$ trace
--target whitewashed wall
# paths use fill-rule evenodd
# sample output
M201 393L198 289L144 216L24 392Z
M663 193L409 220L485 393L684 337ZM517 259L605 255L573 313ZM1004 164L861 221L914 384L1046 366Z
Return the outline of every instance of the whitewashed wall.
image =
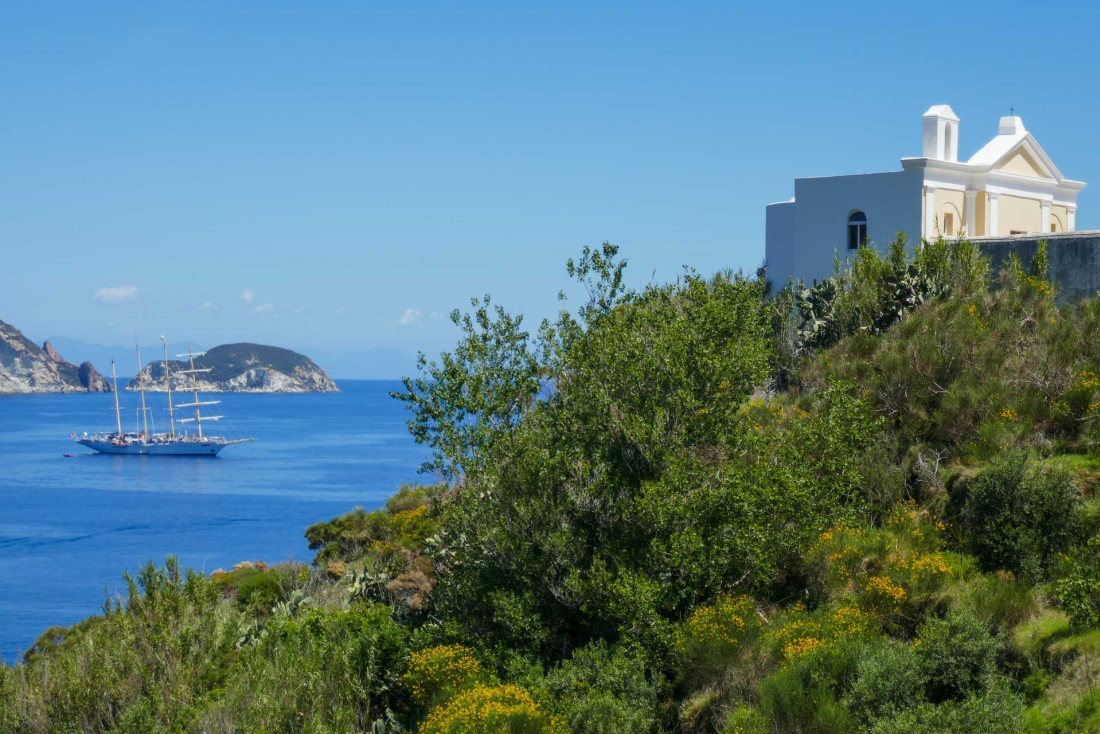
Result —
M899 230L909 235L913 248L919 242L921 227L923 177L918 171L896 172L829 177L795 179L795 202L768 206L765 256L769 265L769 278L777 288L784 284L788 276L808 282L832 275L834 255L838 254L842 260L848 257L847 240L847 222L849 214L857 208L867 215L868 236L873 246L885 253Z
M777 290L785 285L789 277L794 277L795 226L796 202L782 202L766 206L766 246L765 257L766 277L773 284L773 289Z

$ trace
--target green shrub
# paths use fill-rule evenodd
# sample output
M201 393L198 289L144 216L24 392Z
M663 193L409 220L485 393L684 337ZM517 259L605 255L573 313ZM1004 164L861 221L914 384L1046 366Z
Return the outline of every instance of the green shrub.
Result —
M328 607L309 607L297 617L271 617L263 635L240 650L240 657L222 695L203 711L197 730L210 731L357 731L365 729L384 711L389 696L396 690L407 653L407 632L393 621L387 606L356 604L345 610Z
M1069 563L1070 570L1063 578L1059 579L1055 587L1056 593L1060 606L1069 616L1074 627L1081 628L1089 627L1100 623L1100 534L1091 538L1075 559Z
M307 528L305 533L310 549L317 551L313 563L318 566L360 560L368 555L388 560L402 551L420 551L424 549L427 539L437 531L437 523L429 510L446 485L432 485L402 485L387 502L385 508L371 512L359 508L329 521L315 523Z
M1005 570L1034 579L1043 578L1058 553L1068 551L1080 537L1082 518L1082 502L1068 472L1057 469L1044 470L1030 463L1024 451L1014 451L990 464L969 486L964 512L972 549L985 571Z
M959 701L948 701L939 705L926 703L902 711L889 718L879 720L869 730L870 734L1004 734L1019 734L1023 724L1023 705L1007 688L1001 686L982 692Z
M1100 622L1100 581L1080 573L1075 573L1058 581L1056 587L1057 598L1061 607L1069 616L1074 627L1082 628L1094 626Z
M935 703L951 700L960 700L987 687L995 673L996 657L1002 643L990 634L985 625L968 611L950 611L945 619L930 618L920 626L914 648L921 673L926 681L926 694L929 701Z
M250 568L244 569L237 579L235 599L240 608L266 613L279 601L284 598L285 592L281 585L279 575L273 569L261 570Z
M770 734L771 730L767 718L757 709L742 705L736 707L729 712L720 734Z
M53 637L56 644L40 646L24 665L2 675L7 690L0 697L0 731L85 732L167 730L172 723L192 720L195 710L230 678L239 630L239 613L223 604L221 590L212 580L200 574L181 570L175 558L168 558L162 568L146 563L135 576L125 574L126 595L123 601L106 603L104 613Z
M1033 703L1041 697L1048 689L1052 679L1050 673L1044 670L1039 670L1028 675L1021 681L1020 688L1020 693L1027 703Z
M844 702L856 721L865 726L871 725L874 721L920 704L926 701L926 680L920 659L912 646L898 643L886 644L871 650L859 661L852 687L844 698Z
M763 680L760 690L760 709L779 731L802 731L847 733L855 729L855 721L840 699L855 677L859 661L867 647L867 642L858 638L847 638L824 644L803 646L785 661L779 669Z
M551 700L550 709L559 715L575 734L644 734L651 731L655 723L658 701L658 685L648 676L644 660L620 647L609 648L605 643L595 642L574 652L572 657L549 671L541 682L541 692Z
M962 602L980 619L989 627L995 629L1009 629L1026 620L1037 611L1038 607L1032 586L1025 582L1017 580L1011 572L999 571L993 574L980 576L970 583Z

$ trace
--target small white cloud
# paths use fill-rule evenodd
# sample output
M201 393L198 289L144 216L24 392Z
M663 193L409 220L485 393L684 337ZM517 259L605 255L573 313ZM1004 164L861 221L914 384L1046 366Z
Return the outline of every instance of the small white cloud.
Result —
M273 303L263 303L251 308L249 311L250 314L255 315L274 314L276 310L276 305Z
M241 293L241 298L247 303L251 303L255 298L254 292L250 289L244 289Z
M215 310L219 307L210 300L204 301L204 302L198 306L199 310Z
M101 288L96 291L94 295L95 300L102 304L114 304L121 303L134 298L144 291L133 285L123 285L125 286L107 287Z
M406 326L415 324L421 321L423 317L423 313L421 310L413 308L407 308L398 320L398 325Z

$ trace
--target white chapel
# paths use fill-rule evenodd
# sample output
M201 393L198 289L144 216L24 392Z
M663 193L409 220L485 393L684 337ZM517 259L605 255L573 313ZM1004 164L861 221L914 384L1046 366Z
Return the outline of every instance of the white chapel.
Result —
M936 105L923 114L923 156L901 159L902 171L795 179L795 195L791 200L766 207L766 264L768 280L780 288L790 277L807 283L832 275L835 255L843 259L860 246L873 246L883 251L901 231L914 242L944 237L990 238L1075 230L1077 194L1087 183L1065 178L1017 116L1001 117L996 135L965 162L958 159L959 119L948 105Z

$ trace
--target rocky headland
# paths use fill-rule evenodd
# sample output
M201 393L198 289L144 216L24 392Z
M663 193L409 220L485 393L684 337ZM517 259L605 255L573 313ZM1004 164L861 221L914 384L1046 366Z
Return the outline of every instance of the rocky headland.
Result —
M339 392L335 382L309 357L287 349L250 343L238 343L218 346L208 350L204 356L195 358L195 369L209 369L209 372L195 374L199 390L206 392L297 393ZM145 365L140 375L127 383L126 390L137 390L141 378L147 391L166 391L167 385L163 361L154 361ZM191 369L188 363L176 360L169 362L172 390L191 389L191 375L180 374L180 370Z
M112 388L110 384L89 361L78 366L66 361L47 340L40 348L13 326L0 320L0 393L28 394L33 393L111 392Z

